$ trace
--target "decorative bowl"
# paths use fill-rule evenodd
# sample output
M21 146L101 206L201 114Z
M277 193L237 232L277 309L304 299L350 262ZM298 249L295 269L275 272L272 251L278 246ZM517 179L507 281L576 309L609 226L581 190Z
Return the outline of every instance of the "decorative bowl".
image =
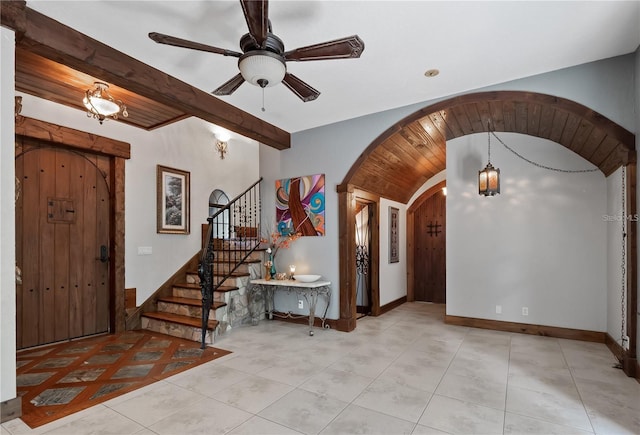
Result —
M321 276L322 275L294 275L294 279L301 282L313 282L318 280Z
M287 274L283 272L278 272L280 273L276 273L274 277L275 277L276 280L286 280L287 278Z

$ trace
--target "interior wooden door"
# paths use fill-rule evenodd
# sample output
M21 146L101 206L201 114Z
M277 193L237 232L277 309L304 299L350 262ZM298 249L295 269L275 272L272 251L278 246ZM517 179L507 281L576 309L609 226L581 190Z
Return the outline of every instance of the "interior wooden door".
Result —
M414 215L414 237L415 241L414 264L414 296L416 301L423 301L437 303L446 303L446 197L442 191L438 190L417 209Z
M109 330L110 309L109 252L110 199L109 194L110 161L108 157L51 147L34 140L18 138L16 142L16 262L22 276L16 287L17 319L17 348L23 348L105 332Z

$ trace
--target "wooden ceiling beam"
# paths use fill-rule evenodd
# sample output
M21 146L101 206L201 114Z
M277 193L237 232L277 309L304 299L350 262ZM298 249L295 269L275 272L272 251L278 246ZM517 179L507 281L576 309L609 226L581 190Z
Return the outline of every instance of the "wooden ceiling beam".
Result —
M16 45L38 55L67 66L166 105L250 138L279 150L290 148L290 134L279 128L233 106L211 95L160 71L27 7L25 1L0 1L1 25L14 30L16 35Z

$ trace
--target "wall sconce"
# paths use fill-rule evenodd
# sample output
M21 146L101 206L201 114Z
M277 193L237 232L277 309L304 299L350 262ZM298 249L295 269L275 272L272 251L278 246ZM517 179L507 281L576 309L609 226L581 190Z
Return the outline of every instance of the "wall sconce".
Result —
M479 172L478 178L479 192L480 195L489 196L494 196L500 193L500 170L493 167L490 161L490 142L491 132L488 125L488 162L485 168Z
M125 105L121 100L117 100L112 97L108 91L109 87L106 83L100 82L94 82L94 88L87 90L83 99L83 103L87 110L87 116L92 117L99 120L101 125L106 118L117 119L120 114L124 117L128 117L127 109Z
M216 150L220 155L220 159L224 159L227 151L228 143L230 135L227 131L223 130L215 133L216 141L216 145L215 143Z

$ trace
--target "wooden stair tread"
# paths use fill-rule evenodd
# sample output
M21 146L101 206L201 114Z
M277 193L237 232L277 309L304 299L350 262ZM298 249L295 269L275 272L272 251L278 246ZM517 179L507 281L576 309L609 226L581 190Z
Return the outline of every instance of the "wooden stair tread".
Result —
M199 318L184 316L170 313L158 312L149 312L141 314L144 317L170 322L198 328L201 328L202 322L203 321ZM217 326L219 322L211 318L208 322L208 330L214 330Z
M221 292L227 292L237 290L240 288L236 286L229 286L223 285L219 287L214 291Z
M201 285L197 283L177 283L173 285L173 287L182 288L188 289L201 290Z
M222 264L236 264L234 263L236 262L223 259L214 259L213 263ZM263 262L259 259L247 259L240 263L240 264L244 263L247 264L251 263L251 264Z
M236 277L241 277L250 276L250 273L248 272L240 272L236 271L230 274L229 273L229 277L233 278ZM223 276L227 275L226 273L214 273L214 276Z
M160 301L170 303L200 307L202 306L202 300L200 299L188 298L169 296L165 297L160 297L156 300ZM212 309L216 309L221 307L226 306L226 303L217 301L212 302Z

